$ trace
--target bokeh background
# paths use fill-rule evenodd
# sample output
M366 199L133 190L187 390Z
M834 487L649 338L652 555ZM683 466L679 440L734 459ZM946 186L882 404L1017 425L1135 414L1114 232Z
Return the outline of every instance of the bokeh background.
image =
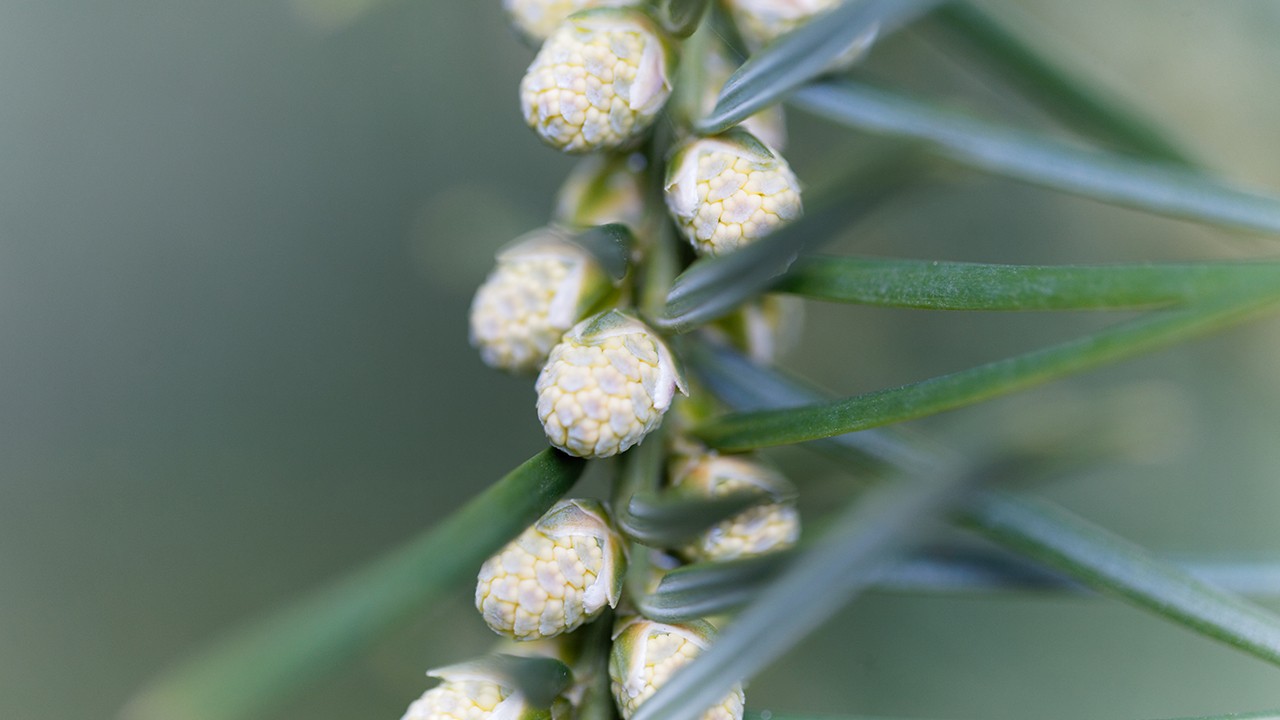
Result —
M518 118L515 86L532 53L507 30L497 0L255 0L85 3L79 0L0 0L0 718L110 717L149 675L238 623L280 605L418 532L542 446L529 382L486 371L466 342L466 308L498 245L546 221L552 196L572 162L541 146ZM747 693L755 709L959 718L1141 718L1280 707L1277 670L1110 600L1067 596L935 597L871 594L759 678ZM1280 320L1271 319L1023 395L920 423L916 427L956 444L997 440L1040 418L1112 423L1139 451L1037 491L1161 553L1279 560ZM1037 2L986 6L1069 68L1158 120L1217 172L1235 182L1280 192L1280 2ZM970 173L956 172L879 213L836 247L869 254L1001 262L1105 262L1275 255L1275 241L1161 220ZM922 378L1074 336L1116 318L930 313L813 305L791 366L847 394ZM423 669L483 651L491 638L460 588L453 603L427 613L277 717L396 717L426 686ZM910 33L879 46L864 71L868 77L1011 123L1052 129L1040 116L926 34ZM806 181L831 175L830 157L855 159L875 142L791 113L791 163ZM842 492L831 467L785 452L780 458L815 505Z

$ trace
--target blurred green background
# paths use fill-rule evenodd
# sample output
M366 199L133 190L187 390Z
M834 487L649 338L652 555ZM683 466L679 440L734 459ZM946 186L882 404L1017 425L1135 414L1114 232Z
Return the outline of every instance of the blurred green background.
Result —
M542 446L529 382L486 371L466 342L466 308L498 245L546 221L553 192L572 162L541 146L518 118L515 85L532 54L506 28L497 1L233 0L218 3L54 0L0 0L0 718L110 717L146 677L237 623L278 606L419 531ZM869 595L751 685L748 704L757 709L954 718L1140 718L1280 707L1280 672L1110 600L1035 595L963 598ZM916 424L958 444L997 439L1039 418L1106 419L1133 435L1140 453L1039 491L1161 553L1279 559L1280 320L1272 319L1024 395ZM1280 2L1055 3L986 6L1067 66L1157 119L1224 178L1280 193ZM871 254L1003 262L1105 262L1275 255L1275 242L1148 217L975 174L956 172L879 214L836 247ZM792 366L843 393L921 379L1072 336L1115 320L1092 315L959 315L814 305ZM423 669L483 651L492 639L460 587L454 604L429 613L278 716L395 718L426 686ZM877 80L1015 124L1050 126L945 45L911 33L878 47L864 72ZM856 159L872 142L792 113L790 159L803 181L832 176L829 157ZM838 489L829 466L786 452L781 457L813 504Z

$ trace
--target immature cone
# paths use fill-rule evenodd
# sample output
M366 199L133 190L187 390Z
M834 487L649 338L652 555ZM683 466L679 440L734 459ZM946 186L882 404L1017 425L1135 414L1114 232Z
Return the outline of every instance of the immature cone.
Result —
M702 498L722 497L737 492L754 491L768 494L775 502L755 506L709 529L693 542L681 548L680 552L692 561L719 561L758 556L791 547L797 542L800 530L799 515L792 500L794 488L781 474L761 462L740 456L725 456L708 450L677 461L673 469L673 486L676 492Z
M640 321L616 310L589 318L573 328L552 351L536 382L538 415L550 444L572 455L587 458L608 457L626 451L659 425L677 391L688 394L673 356L660 338Z
M483 564L479 572L475 601L486 622L494 631L517 640L534 640L554 637L574 630L600 614L606 606L615 607L620 597L626 562L621 538L613 528L604 507L598 501L589 499L561 500L536 523Z
M670 95L670 52L659 28L641 12L628 9L596 9L572 15L547 39L520 83L521 108L526 122L547 143L568 153L620 148L632 144L652 123Z
M678 150L669 164L665 187L665 201L678 227L700 254L721 255L753 242L800 216L802 210L799 183L786 162L753 136L740 129L719 136L695 139Z
M532 372L540 367L562 335L613 289L609 279L589 252L568 241L562 231L545 227L519 238L497 255L497 265L477 291L470 311L470 337L472 345L478 348L484 362L493 367L515 372Z
M572 14L586 9L606 7L623 7L637 4L637 0L504 0L503 5L513 23L519 31L527 37L540 42L544 40Z
M426 692L409 706L401 720L560 720L568 715L562 703L558 703L550 710L532 708L519 693L507 686L499 676L487 673L467 664L427 671L428 676L442 678L443 683Z
M609 669L612 690L623 719L629 720L642 704L681 667L709 646L714 631L709 624L699 621L676 625L660 623L642 618L635 618L621 625L617 632L610 656ZM745 699L742 688L738 683L721 702L703 714L701 720L742 720Z

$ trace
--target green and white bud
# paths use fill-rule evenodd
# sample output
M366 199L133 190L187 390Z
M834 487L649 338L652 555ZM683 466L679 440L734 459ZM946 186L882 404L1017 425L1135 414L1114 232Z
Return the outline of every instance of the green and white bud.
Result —
M536 523L483 564L478 575L475 601L486 622L495 632L517 640L534 640L554 637L574 630L599 615L607 607L616 607L621 594L626 565L623 542L600 501L588 499L561 500Z
M706 328L711 334L721 336L724 340L743 351L753 362L763 365L772 365L798 345L801 339L805 316L803 300L795 296L775 294L766 294Z
M562 186L557 196L555 213L560 222L579 227L587 227L618 223L633 229L641 227L645 211L645 188L644 157L637 153L590 155L578 162Z
M470 340L488 366L515 372L537 371L564 333L604 300L614 289L609 277L590 253L567 239L563 232L555 228L541 228L518 239L497 254L497 265L477 291L470 310Z
M546 40L570 15L587 9L609 7L623 7L636 5L638 0L504 0L503 4L513 24L520 33L533 40L540 42Z
M707 450L673 462L672 481L675 492L702 498L722 497L736 492L759 491L768 494L775 502L754 506L706 531L696 540L681 548L680 552L692 561L721 561L758 556L795 546L800 532L799 514L794 504L795 488L780 473L759 461L740 456L726 456Z
M786 161L746 131L734 130L719 136L695 139L678 149L668 167L665 188L665 200L676 224L698 253L706 255L722 255L756 241L801 215L802 209L799 184Z
M568 153L624 148L634 143L652 123L671 94L672 54L661 31L643 12L629 9L596 9L572 15L546 40L520 83L521 108L527 124L547 143Z
M565 704L558 701L550 710L532 708L522 695L507 685L500 676L486 672L474 664L463 664L428 671L427 676L441 678L444 682L428 691L410 705L401 720L567 720L568 714Z
M637 319L615 310L587 319L570 330L553 349L536 382L537 413L551 444L569 454L586 458L610 457L631 448L658 426L677 392L688 393L674 357L659 336Z
M682 624L664 624L641 618L634 618L624 623L617 629L609 663L611 686L618 707L624 720L629 720L643 703L678 670L710 645L715 629L700 620ZM738 683L721 702L703 714L701 720L742 720L745 701L742 685Z

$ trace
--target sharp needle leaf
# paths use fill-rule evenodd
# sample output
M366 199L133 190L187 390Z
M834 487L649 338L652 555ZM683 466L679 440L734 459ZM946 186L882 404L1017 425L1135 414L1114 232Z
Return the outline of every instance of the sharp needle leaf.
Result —
M881 306L941 310L996 311L1119 310L1146 309L1190 304L1225 292L1250 287L1280 286L1280 261L1080 266L1029 266L856 257L830 257L813 256L799 258L773 289L813 299Z
M849 433L919 418L966 406L1148 352L1255 317L1280 302L1280 288L1274 287L1260 293L1233 294L1185 310L1159 311L1119 326L1050 347L919 382L832 401L790 408L734 414L713 419L698 426L694 432L705 442L720 449L738 451L807 441Z
M699 133L708 134L723 132L767 106L778 101L794 89L828 71L835 60L860 45L868 46L877 39L908 23L938 4L937 0L854 0L844 3L815 22L806 23L750 57L726 82L712 112L696 125Z
M1166 166L1106 153L1028 132L981 121L907 96L848 81L829 81L810 85L793 94L792 102L802 109L854 128L889 136L911 138L924 142L932 151L962 165L1102 201L1203 223L1280 235L1280 198L1232 187L1211 177L1179 167Z

